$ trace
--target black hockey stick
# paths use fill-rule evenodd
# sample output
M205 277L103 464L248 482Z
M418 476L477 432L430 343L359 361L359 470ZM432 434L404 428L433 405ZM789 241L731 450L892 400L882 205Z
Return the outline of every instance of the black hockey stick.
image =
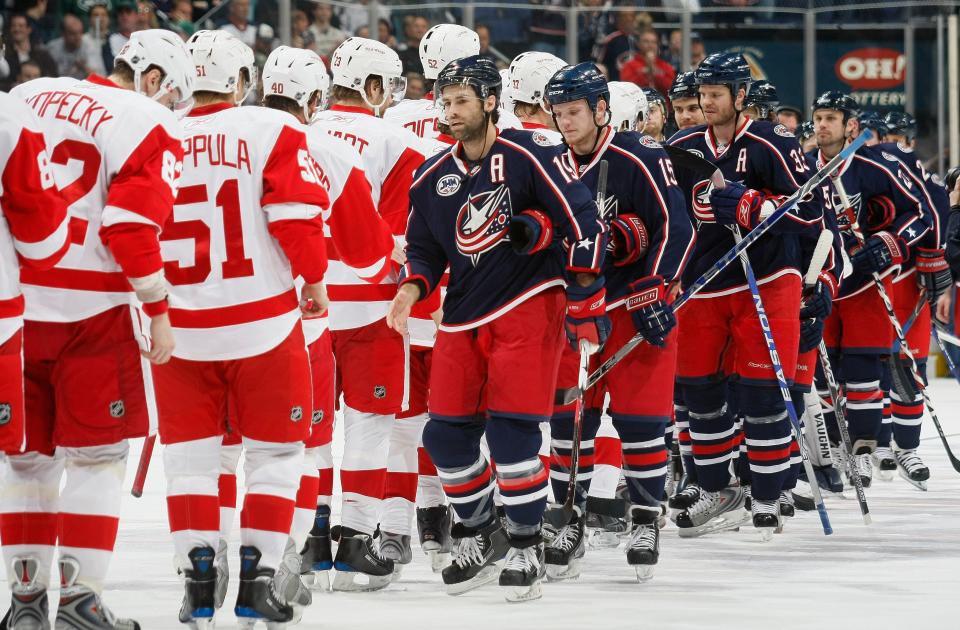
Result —
M956 471L960 473L960 461L953 452L944 434L940 421L919 371L915 358L904 336L903 330L897 318L891 301L885 289L882 281L878 273L872 272L872 279L900 344L900 350L908 359L911 375L916 388L920 390L927 410L937 430L952 466ZM854 210L843 185L838 177L833 180L834 187L840 197L851 231L861 248L865 246L865 237L860 227Z
M847 159L871 137L871 132L865 131L832 159L772 213L746 235L695 281L674 301L673 308L677 310L716 277L745 250L769 231L772 226L839 168L843 162ZM643 335L637 333L588 377L587 388L592 387L627 356L635 347L644 341ZM563 404L571 404L579 394L577 387L558 391L556 399Z
M893 387L903 400L915 401L917 392L909 375L908 367L900 354L900 345L899 340L895 340L891 356L891 375ZM909 318L903 325L903 330L905 337L911 328L915 320L925 305L926 301L925 291L921 291L917 302Z

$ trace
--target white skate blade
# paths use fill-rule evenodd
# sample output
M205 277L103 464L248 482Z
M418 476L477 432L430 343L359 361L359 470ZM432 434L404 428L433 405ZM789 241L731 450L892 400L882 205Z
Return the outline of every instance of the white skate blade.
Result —
M435 573L440 573L444 568L450 564L450 553L445 553L438 550L434 550L426 551L431 565L431 570Z
M893 471L889 470L885 470L877 468L875 471L876 477L881 480L887 482L892 481L894 477Z
M618 547L621 541L619 533L611 532L601 529L592 529L587 531L587 539L586 543L589 548L596 549L613 549Z
M549 581L558 581L574 579L580 576L581 570L581 558L573 559L566 565L546 564L546 574Z
M644 583L651 580L654 576L656 565L632 565L635 569L637 581L640 583Z
M759 535L760 541L765 543L771 541L777 528L769 527L757 527L755 528Z
M301 574L301 579L304 585L308 587L311 591L330 592L331 588L330 571L312 571L307 573Z
M903 469L898 467L899 476L912 485L922 491L928 491L928 481L917 481L910 478Z
M723 514L714 518L702 525L689 528L678 528L679 536L683 538L687 538L698 537L704 535L738 528L751 520L751 515L745 510L741 508Z
M361 572L351 571L337 571L333 581L332 590L336 591L355 592L366 592L380 590L388 586L391 582L393 577L392 573L385 576L373 576Z
M512 603L521 603L542 598L542 586L539 580L529 586L519 587L515 586L503 587L504 595L507 602Z
M242 630L254 630L256 625L258 622L263 623L268 630L285 630L288 624L287 622L272 622L261 619L247 618L238 618L238 627Z
M215 626L215 618L206 618L196 619L196 618L187 623L191 630L214 630Z
M481 587L499 579L500 568L495 564L484 567L472 578L466 581L454 584L445 584L445 589L448 595L457 596Z

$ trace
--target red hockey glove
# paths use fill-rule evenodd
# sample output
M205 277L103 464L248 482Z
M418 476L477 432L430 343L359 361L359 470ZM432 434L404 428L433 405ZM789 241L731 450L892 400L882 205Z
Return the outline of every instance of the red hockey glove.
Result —
M625 266L640 260L647 250L649 243L649 238L646 226L637 215L628 213L620 215L611 221L610 228L612 250L611 252L614 266Z
M597 351L605 342L611 330L611 323L606 313L605 292L603 276L599 276L595 282L587 287L582 287L573 282L567 287L567 311L565 321L565 328L568 340L575 351L579 352L580 341L586 341L590 346L590 353Z

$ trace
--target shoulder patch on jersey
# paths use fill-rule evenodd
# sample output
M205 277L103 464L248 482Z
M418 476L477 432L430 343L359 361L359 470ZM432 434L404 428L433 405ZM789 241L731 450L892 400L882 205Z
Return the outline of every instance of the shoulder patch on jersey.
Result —
M777 124L774 128L774 133L783 137L794 138L795 134L791 132L782 124Z
M455 174L447 174L439 179L436 188L437 194L441 196L450 196L457 192L461 185L461 177Z
M532 134L532 138L533 142L540 146L548 147L555 146L555 143L550 140L546 135L539 131L534 131Z
M885 151L881 151L881 153L882 157L888 161L893 162L897 162L897 158L891 154Z
M911 153L913 152L913 148L906 146L898 141L897 146L901 151L902 151L906 153Z
M640 143L644 146L650 148L657 149L662 148L662 145L649 135L643 135L640 139Z

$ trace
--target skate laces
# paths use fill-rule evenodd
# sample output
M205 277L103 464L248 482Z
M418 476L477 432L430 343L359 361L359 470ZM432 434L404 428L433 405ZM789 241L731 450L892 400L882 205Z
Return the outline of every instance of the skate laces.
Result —
M698 485L692 483L687 485L684 489L679 492L678 495L691 498L695 497L700 493L700 489Z
M536 546L521 548L510 548L504 566L504 571L534 572L539 570L540 564L538 559Z
M777 501L765 501L754 498L752 500L752 508L753 514L778 514L778 505Z
M581 537L579 527L575 522L564 526L557 535L550 545L553 549L558 549L565 552L569 552L576 547Z
M902 450L897 453L899 462L908 472L918 468L925 467L921 459L917 454L915 450Z
M637 525L634 529L628 542L625 548L625 552L634 549L654 549L657 539L657 531L653 525Z
M483 552L484 542L481 534L472 537L459 539L455 556L452 562L462 569L472 564L482 564L484 561Z
M697 501L689 508L688 512L691 517L699 516L700 514L711 511L716 507L719 502L719 492L714 492L702 491Z
M856 466L858 473L864 476L872 476L872 464L869 454L856 455Z

